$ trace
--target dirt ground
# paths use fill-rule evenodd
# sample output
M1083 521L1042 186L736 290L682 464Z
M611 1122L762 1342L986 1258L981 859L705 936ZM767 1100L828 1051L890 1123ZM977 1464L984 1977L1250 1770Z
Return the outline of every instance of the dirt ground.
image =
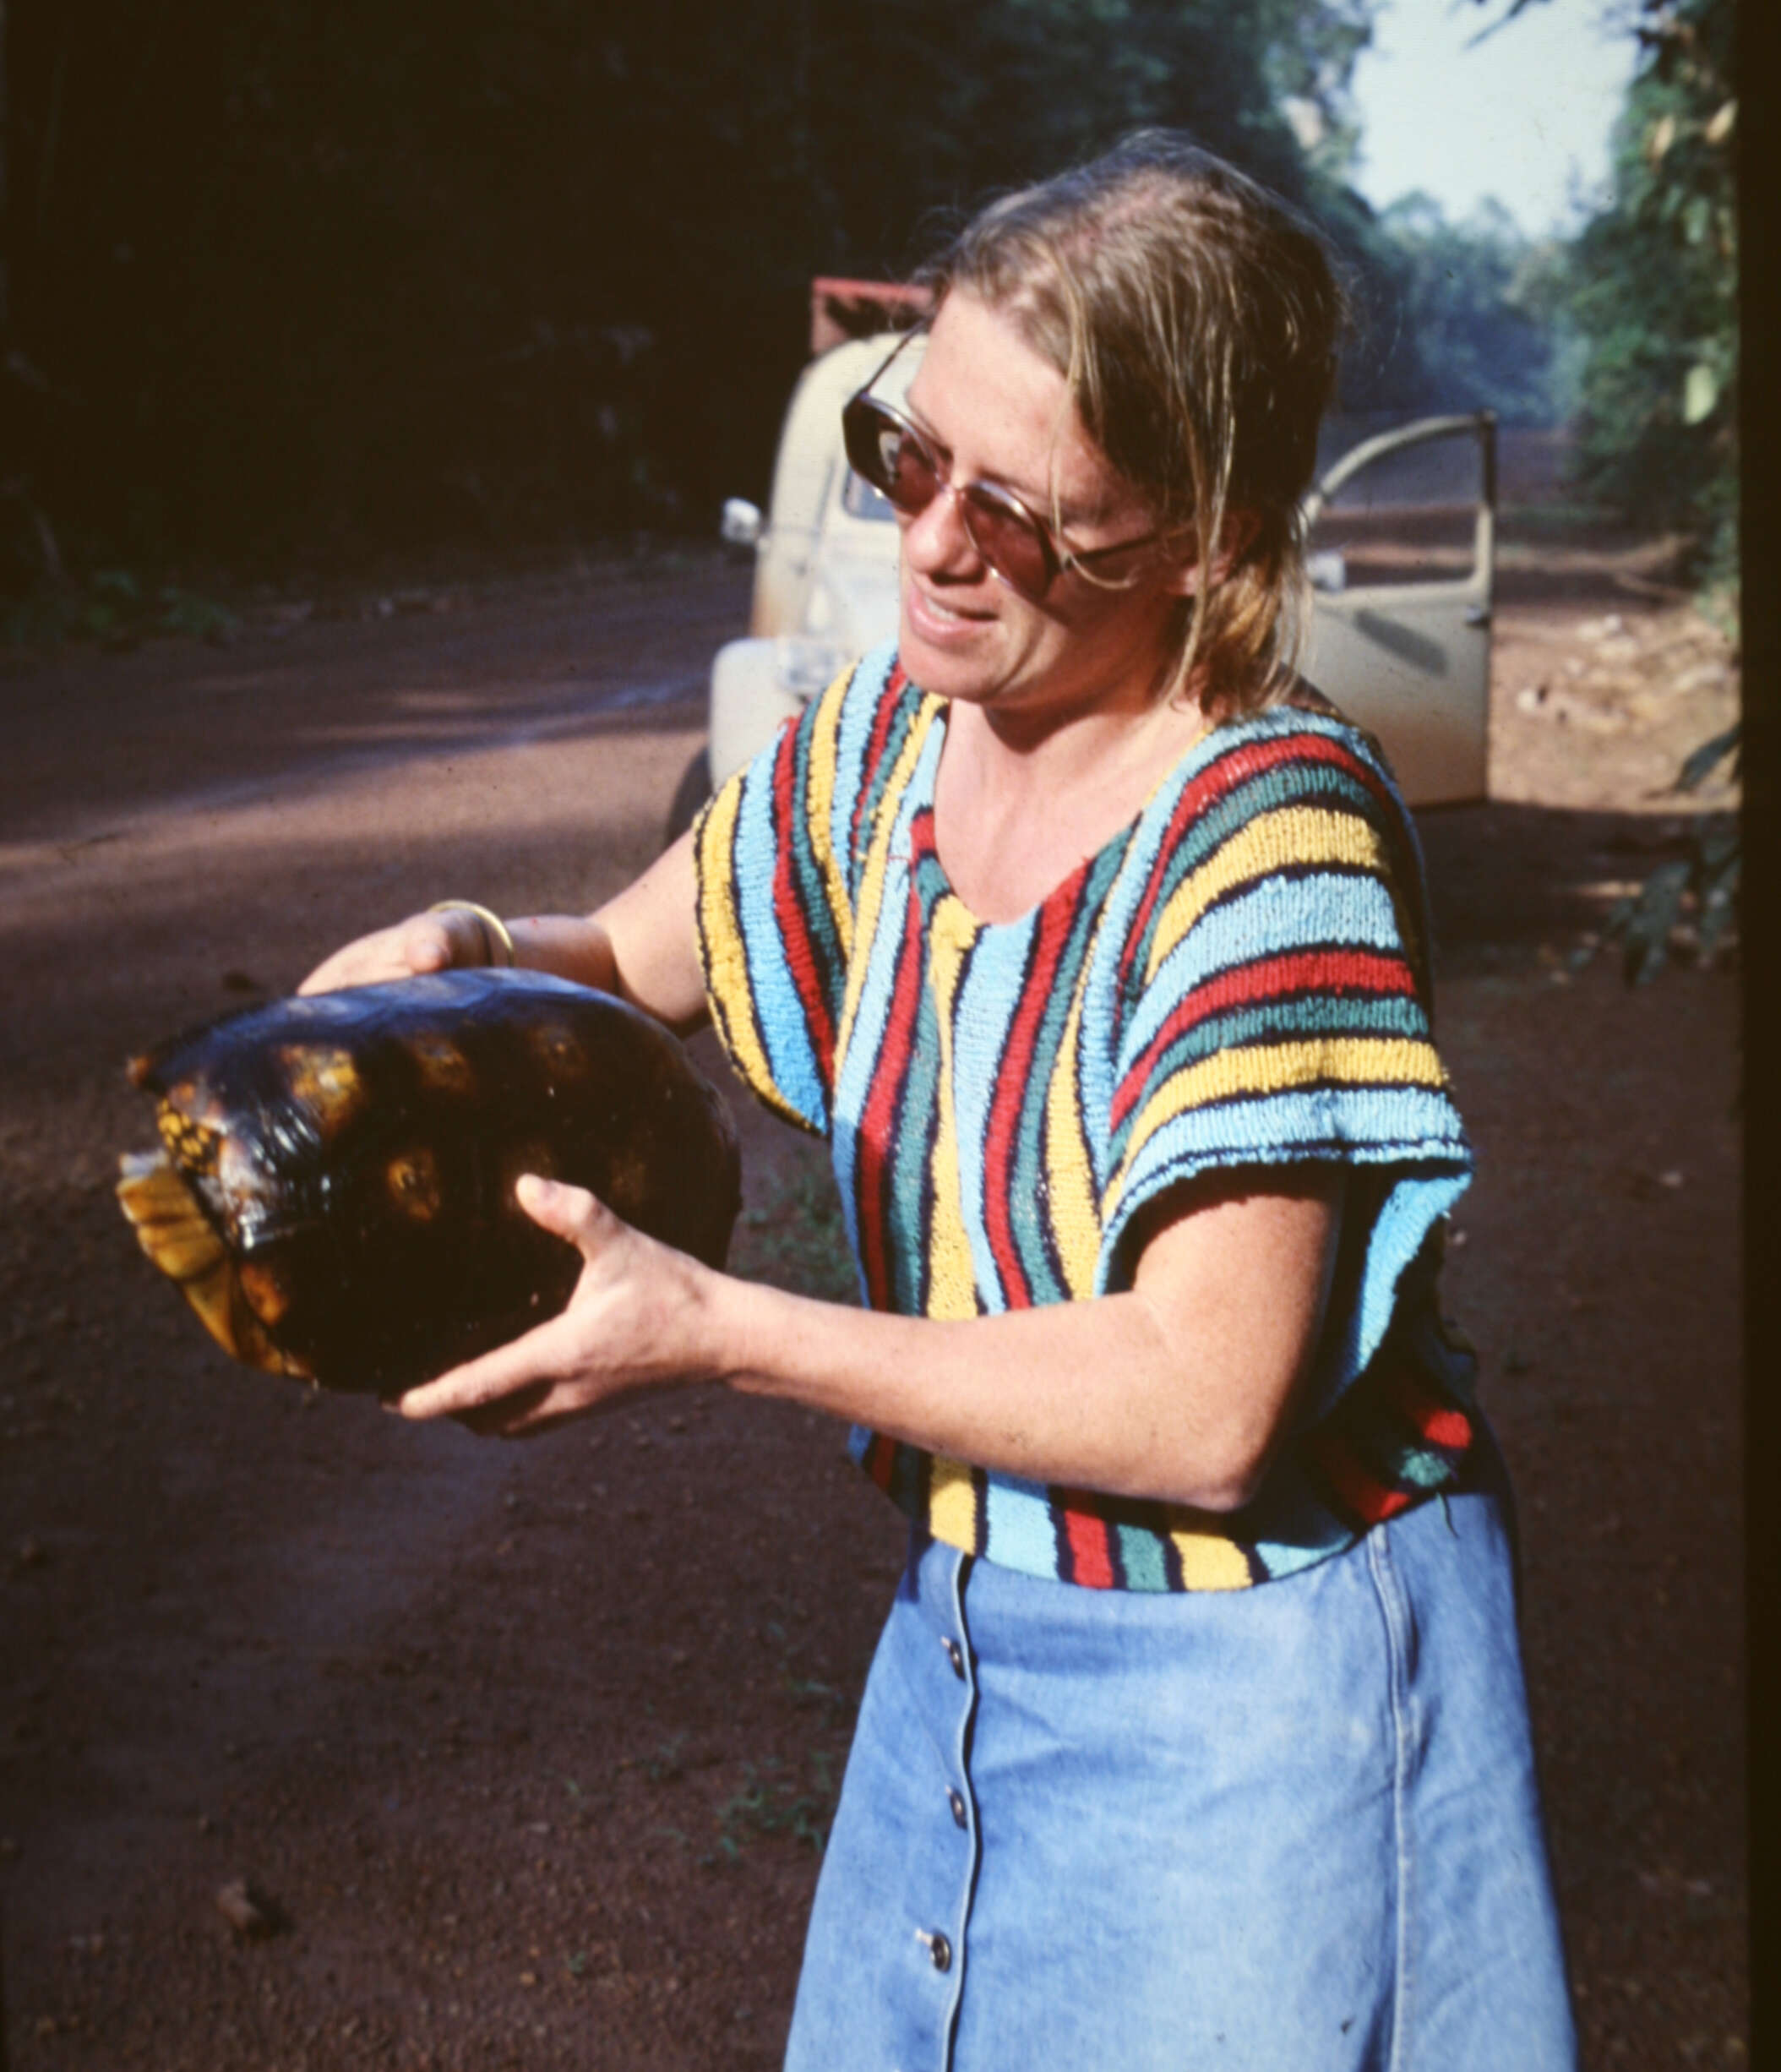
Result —
M26 2069L743 2068L778 2063L818 1854L858 1688L901 1558L896 1515L847 1464L838 1431L798 1412L695 1390L508 1448L231 1368L139 1257L111 1197L117 1153L150 1142L150 1115L119 1070L133 1048L247 998L285 990L340 939L446 894L519 912L591 904L646 861L698 728L708 657L745 617L745 579L697 556L630 570L558 571L370 598L246 600L235 640L0 663L8 739L0 811L0 1936L9 2064ZM1424 816L1441 941L1440 1038L1481 1159L1451 1257L1450 1306L1468 1326L1522 1500L1527 1655L1555 1862L1589 2067L1735 2066L1747 2056L1740 1574L1735 971L1677 966L1634 993L1607 957L1573 973L1567 956L1675 836L1675 799L1653 795L1736 707L1735 658L1664 580L1662 544L1565 544L1510 528L1501 555L1491 803ZM737 1092L749 1170L738 1268L834 1291L836 1220L820 1152L748 1108ZM270 1935L237 1935L215 1896L236 1879L258 1895Z

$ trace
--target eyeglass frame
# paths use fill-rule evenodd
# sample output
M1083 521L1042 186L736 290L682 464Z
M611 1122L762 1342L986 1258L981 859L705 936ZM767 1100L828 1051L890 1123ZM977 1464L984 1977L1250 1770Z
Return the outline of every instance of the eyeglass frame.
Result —
M1133 539L1082 550L1070 547L1060 531L1041 520L1012 489L989 478L958 484L944 474L931 440L902 411L870 392L912 340L929 330L925 323L907 331L869 379L848 398L841 411L844 447L853 466L849 425L862 406L886 420L928 460L936 483L935 494L917 511L906 511L862 469L853 470L901 516L914 521L948 494L958 501L961 525L972 547L997 580L1027 601L1038 603L1062 575L1075 570L1099 588L1125 589L1138 579L1136 574L1125 581L1097 576L1086 564L1153 544L1179 527L1163 526ZM1045 577L1037 591L1017 583L998 565L970 526L972 495L997 505L1029 529L1038 542Z

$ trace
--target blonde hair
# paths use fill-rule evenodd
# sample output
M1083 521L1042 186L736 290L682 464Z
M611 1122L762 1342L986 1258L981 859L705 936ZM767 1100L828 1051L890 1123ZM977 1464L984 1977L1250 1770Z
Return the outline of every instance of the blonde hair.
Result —
M1191 528L1199 544L1198 594L1185 602L1167 695L1178 696L1198 673L1208 714L1223 718L1260 709L1290 690L1310 616L1299 503L1313 477L1318 424L1332 390L1347 306L1318 232L1277 197L1177 133L1139 131L1097 160L994 201L979 212L921 276L939 303L956 286L1009 315L1035 349L1062 372L1085 429L1168 529Z

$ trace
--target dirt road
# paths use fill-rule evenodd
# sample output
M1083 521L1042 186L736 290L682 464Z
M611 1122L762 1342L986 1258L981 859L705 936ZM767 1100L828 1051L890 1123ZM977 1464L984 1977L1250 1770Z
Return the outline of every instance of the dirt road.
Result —
M538 576L334 618L268 603L226 650L177 645L8 667L0 828L0 1938L11 2064L37 2068L746 2067L778 2062L820 1837L869 1649L900 1561L896 1517L847 1466L837 1431L803 1414L697 1391L507 1449L231 1369L139 1258L110 1197L117 1152L149 1141L149 1115L118 1070L132 1047L297 977L344 935L451 893L519 911L591 904L645 861L698 728L704 668L745 610L740 578L698 563L653 575ZM1570 556L1506 548L1492 803L1425 821L1442 946L1441 1039L1482 1159L1450 1272L1522 1500L1528 1656L1557 1867L1591 2067L1739 2064L1745 2053L1736 1339L1735 979L1681 968L1635 995L1604 963L1570 978L1561 958L1665 836L1664 804L1645 796L1735 700L1723 649L1627 548ZM806 1287L845 1288L821 1156L743 1104L749 1175L738 1266ZM240 1940L215 1903L235 1878L262 1895L274 1934Z

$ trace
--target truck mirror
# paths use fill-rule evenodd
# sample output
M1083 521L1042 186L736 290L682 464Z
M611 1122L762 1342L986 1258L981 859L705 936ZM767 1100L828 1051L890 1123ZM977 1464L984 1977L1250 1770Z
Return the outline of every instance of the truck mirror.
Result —
M759 545L763 529L763 515L758 506L742 498L729 498L724 503L720 524L720 536L726 543L743 549L754 549Z

